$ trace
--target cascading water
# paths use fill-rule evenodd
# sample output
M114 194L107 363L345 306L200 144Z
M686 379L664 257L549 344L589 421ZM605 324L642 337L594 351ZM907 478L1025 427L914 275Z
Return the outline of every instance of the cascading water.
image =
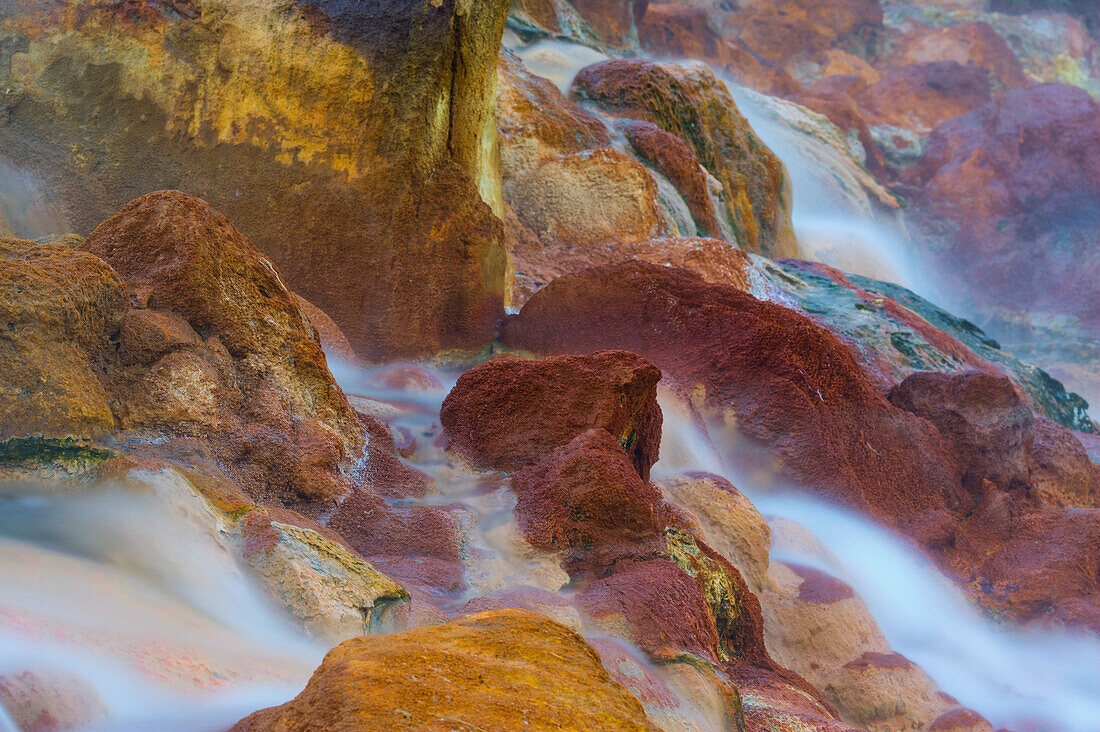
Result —
M143 477L149 492L141 495L111 485L82 486L79 492L63 494L11 488L0 501L0 675L31 673L75 679L92 690L108 716L89 729L111 732L148 730L220 732L255 709L284 701L300 690L325 650L304 640L235 563L220 536L200 519L209 510L197 496L183 493L174 474L151 473Z
M1012 627L985 616L908 541L859 515L804 492L763 486L723 458L729 446L715 445L700 428L679 416L681 412L668 397L662 400L665 418L661 460L654 466L654 476L698 470L724 475L737 486L773 525L778 520L790 520L809 530L828 552L824 556L802 546L773 546L771 559L810 566L846 581L863 598L893 648L926 670L943 689L999 727L1072 732L1092 732L1100 715L1100 641L1081 633Z

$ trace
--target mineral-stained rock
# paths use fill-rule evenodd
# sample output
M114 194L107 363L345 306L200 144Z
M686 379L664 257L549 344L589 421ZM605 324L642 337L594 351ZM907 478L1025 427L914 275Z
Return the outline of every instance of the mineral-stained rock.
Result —
M1055 313L1079 318L1083 332L1094 333L1098 330L1096 269L1100 250L1096 245L1097 212L1100 208L1100 106L1083 90L1063 84L1043 84L1029 88L1012 90L977 110L939 126L929 138L924 156L902 178L914 187L912 214L921 231L929 237L951 283L964 271L968 296L979 309L1002 307L1011 312L1024 310L1048 321Z
M331 315L364 357L423 356L448 348L476 348L488 343L501 312L506 266L499 225L491 209L501 212L493 112L497 54L508 8L507 1L400 0L366 3L314 0L299 3L203 1L182 14L170 3L141 0L127 3L60 1L6 6L0 33L0 82L7 91L1 106L7 119L0 142L12 164L42 180L76 231L85 234L129 200L156 189L185 187L228 215L279 268L290 286Z
M952 61L962 64L972 64L988 71L998 90L1027 86L1029 81L1018 58L1006 42L988 22L976 22L956 24L930 31L916 31L899 40L899 46L889 55L889 63L894 66L941 61Z
M216 336L235 359L258 358L265 364L270 378L287 393L293 412L314 415L352 447L359 443L360 425L328 371L324 353L296 299L283 284L273 265L225 218L201 200L174 192L157 192L133 201L114 217L100 225L84 243L82 248L109 263L121 276L132 299L143 307L173 311L204 337Z
M330 652L301 695L285 705L258 712L235 725L234 732L351 732L402 729L448 730L459 728L493 730L556 729L654 730L637 700L607 676L595 651L574 632L546 618L526 611L505 610L461 617L446 624L414 629L397 635L364 637L348 641Z
M0 335L0 439L35 435L47 438L98 437L115 427L109 394L96 374L104 369L109 338L116 332L124 307L121 283L117 275L97 257L57 244L43 244L11 239L0 240Z
M384 627L385 613L392 605L409 598L403 588L346 548L313 530L273 520L259 512L250 512L243 521L244 557L273 598L298 619L310 635L331 642L337 642L370 632L372 628Z
M605 43L617 47L632 46L637 44L636 22L646 13L649 0L570 0L571 3Z
M888 125L926 134L942 123L968 113L989 102L991 98L991 88L988 71L973 65L963 65L953 61L913 64L889 70L880 81L859 93L857 99L864 119L871 125Z
M557 279L530 299L519 315L507 320L501 339L506 345L540 353L586 353L609 347L629 349L650 359L661 368L667 379L697 400L705 412L765 446L787 477L892 521L915 522L910 529L927 539L945 539L944 510L963 499L938 433L931 425L890 405L862 373L845 344L801 315L721 284L710 284L687 271L632 262L589 270Z
M661 413L656 401L656 385L662 374L644 359L630 353L611 351L584 356L570 356L533 361L507 359L487 362L464 373L442 405L441 419L451 450L478 468L513 471L538 462L555 448L569 443L579 434L593 428L604 428L626 449L641 478L646 479L659 451Z
M1076 434L1055 422L1041 417L1034 419L1034 439L1032 451L1032 487L1044 505L1071 508L1100 507L1100 466L1093 462Z
M950 374L934 372L919 372L910 376L890 392L889 398L894 405L932 422L940 431L953 453L965 487L974 494L982 490L983 481L991 481L1003 490L1019 489L1030 482L1034 434L1032 410L1021 398L1008 378L977 372Z
M558 448L541 461L518 472L512 477L512 486L517 498L516 513L525 537L534 547L549 551L564 551L571 565L583 560L585 565L607 565L622 557L645 552L663 529L657 510L659 492L642 479L619 443L607 430L598 428L581 433L568 444Z
M582 249L618 241L629 242L646 240L659 234L661 229L658 208L656 184L643 165L611 148L598 148L594 150L553 159L532 172L509 179L505 184L506 197L522 223L541 239L556 242L565 247Z
M755 135L725 88L708 67L699 65L683 67L638 60L613 60L586 67L575 78L572 93L575 98L589 102L616 116L647 121L680 138L690 145L701 164L722 184L722 197L741 246L768 254L792 252L796 245L790 225L790 205L782 164Z
M720 69L731 75L740 83L766 93L783 95L796 92L802 88L782 67L764 59L750 49L739 39L723 35L715 25L712 12L708 8L675 3L651 4L638 25L639 44L652 56L679 59L692 59L704 61L716 69Z
M668 500L692 512L700 524L702 530L700 537L739 570L753 591L758 592L766 586L771 538L768 524L748 499L731 484L719 476L703 473L691 473L663 478L659 483Z

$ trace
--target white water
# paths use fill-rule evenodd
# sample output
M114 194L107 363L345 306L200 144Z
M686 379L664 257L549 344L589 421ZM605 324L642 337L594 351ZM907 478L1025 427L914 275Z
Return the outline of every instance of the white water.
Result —
M907 540L850 511L801 492L772 490L761 486L726 462L702 430L681 417L674 402L664 397L665 428L662 440L662 457L654 469L655 475L700 470L724 475L746 495L769 520L786 519L806 527L837 560L833 563L817 555L776 548L771 559L813 566L846 581L863 598L893 649L923 667L942 689L990 720L996 728L1027 729L1039 732L1096 732L1100 725L1100 640L1089 634L1064 631L1027 629L999 624L984 615Z
M110 716L90 728L99 732L146 731L221 732L254 710L284 702L300 691L325 650L303 640L282 613L272 606L228 553L224 540L200 515L206 508L198 498L182 496L171 474L151 473L144 477L151 492L144 494L111 486L84 486L78 495L45 495L15 490L0 497L0 674L32 672L76 677L92 687Z

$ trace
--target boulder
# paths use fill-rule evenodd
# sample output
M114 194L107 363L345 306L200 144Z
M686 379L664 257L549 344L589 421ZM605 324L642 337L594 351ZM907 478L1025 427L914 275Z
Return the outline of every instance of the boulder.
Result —
M525 611L507 610L464 616L445 624L419 628L396 635L363 637L345 642L329 653L301 695L282 706L260 711L236 724L232 732L357 732L361 730L406 729L447 730L462 727L496 730L557 728L624 730L655 730L636 698L609 678L594 650L576 633L542 616Z
M605 43L614 47L628 47L635 46L637 42L637 21L646 13L649 0L570 0L572 5Z
M1007 43L988 22L975 22L957 24L933 30L916 31L903 37L888 58L890 65L897 66L944 61L953 61L962 65L971 64L986 70L998 91L1028 86L1030 82L1019 60Z
M989 74L986 70L970 64L964 66L952 60L913 64L892 69L886 72L880 81L860 92L856 99L863 117L869 125L880 126L887 125L926 134L942 123L968 113L989 102L992 96Z
M567 444L580 434L596 427L606 430L624 447L641 479L648 480L649 470L658 457L662 415L656 401L656 386L662 374L647 361L631 353L608 351L584 356L567 356L536 361L506 359L491 361L464 372L442 405L441 420L450 450L480 469L514 471L539 462L555 448Z
M550 452L543 460L516 473L512 478L512 487L517 499L515 511L525 538L537 549L565 554L567 569L576 574L581 563L586 567L606 567L624 557L652 552L652 545L664 528L658 514L659 494L655 487L643 480L618 441L605 429L597 428L583 432L569 443Z
M1096 333L1100 327L1094 307L1097 283L1091 274L1098 265L1096 241L1097 211L1100 206L1100 105L1081 89L1062 84L1043 84L1028 88L1012 90L968 114L939 126L930 136L923 157L902 176L912 188L911 218L929 242L951 285L961 282L959 273L965 272L965 288L973 308L988 312L996 308L1027 313L1048 323L1055 314L1079 318L1081 332Z
M938 432L928 423L891 405L872 385L841 341L800 314L721 284L710 284L690 272L635 262L592 269L559 278L531 298L518 315L506 320L501 341L509 346L545 354L588 353L609 347L628 349L653 361L673 383L709 416L765 450L751 450L737 458L780 474L851 505L856 505L895 525L904 525L927 541L943 541L950 531L945 512L965 501ZM758 457L767 453L774 464Z
M105 720L108 716L108 711L95 688L82 678L52 671L25 671L18 673L6 673L0 676L0 707L17 727L17 732L62 732L86 727Z
M575 77L571 94L577 99L590 103L615 116L649 122L686 142L695 153L700 164L721 183L723 208L717 215L729 217L739 244L746 249L767 254L792 253L796 246L790 224L790 204L783 164L756 136L740 113L728 91L707 66L697 64L684 67L647 61L618 59L587 66Z
M952 451L965 487L974 494L982 493L984 481L990 481L1004 491L1025 489L1030 482L1034 436L1034 417L1031 409L1021 398L1009 378L980 372L967 372L952 374L933 372L918 372L908 377L889 393L889 399L896 406L919 416L935 425Z
M497 214L502 210L493 113L497 56L509 2L394 0L368 4L310 0L300 7L275 0L245 3L212 0L177 11L174 4L144 0L122 3L62 2L13 6L1 35L0 83L9 91L1 104L7 119L0 141L13 166L37 180L77 233L86 234L130 200L153 190L184 187L230 217L280 269L288 285L333 317L363 358L374 359L430 355L442 349L477 349L489 343L501 312L507 266Z

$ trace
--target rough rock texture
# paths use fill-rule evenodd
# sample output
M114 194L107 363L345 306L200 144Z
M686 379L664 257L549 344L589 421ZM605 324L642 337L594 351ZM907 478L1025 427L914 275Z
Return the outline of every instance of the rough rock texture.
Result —
M479 347L489 342L501 309L506 266L499 225L491 209L501 212L493 110L497 55L508 2L397 0L366 4L332 0L176 3L55 1L44 3L5 3L0 31L0 81L6 90L0 144L13 165L39 178L77 232L86 233L132 198L156 189L185 187L228 215L284 273L288 285L334 317L363 357L426 356L442 349Z
M750 501L725 479L715 475L703 473L692 473L663 478L658 482L667 500L691 512L699 526L698 536L738 569L753 592L760 592L767 584L771 534L767 523Z
M575 98L591 103L616 116L649 122L682 139L691 146L703 167L721 183L725 211L719 215L729 215L739 243L745 248L767 254L791 253L796 245L790 227L789 198L782 164L760 141L740 114L728 92L707 67L699 65L683 67L638 60L613 60L586 67L575 77L572 93Z
M331 651L301 694L286 705L258 712L235 725L234 732L357 732L361 730L422 729L433 730L474 729L494 730L567 728L571 729L654 730L637 700L607 676L596 652L572 631L541 616L522 611L506 610L462 617L447 624L415 629L398 635L356 638Z
M271 596L300 621L310 636L333 643L368 633L374 628L385 628L386 610L409 597L403 588L342 545L327 538L317 531L272 520L258 512L251 512L243 521L244 557Z
M764 59L750 49L739 38L724 36L714 22L712 9L676 3L663 4L651 4L638 25L639 43L651 56L705 61L714 68L731 75L740 83L766 93L784 95L798 91L802 87L780 66Z
M930 63L919 63L892 69L885 73L880 81L859 93L856 98L863 116L869 125L887 125L926 134L940 124L970 112L989 102L992 97L989 72L971 64L963 65L953 61L938 61Z
M124 307L122 285L117 275L106 264L91 255L60 244L43 244L11 239L0 239L0 317L6 325L0 332L0 439L34 435L49 438L101 436L116 425L108 393L96 374L104 369L111 336L115 333Z
M565 552L567 569L583 559L584 565L605 567L644 548L648 540L659 536L663 527L658 515L659 493L652 485L643 480L618 441L607 430L596 428L582 433L566 445L556 449L541 461L518 472L512 477L512 486L517 498L516 515L526 538L537 549Z
M940 512L962 499L953 471L929 456L945 456L940 436L929 424L892 407L863 375L848 349L837 338L799 314L724 285L707 283L690 272L634 262L592 269L556 280L529 300L519 315L507 320L501 339L509 346L542 353L585 353L608 347L626 348L653 360L668 378L727 427L767 447L783 475L894 522L917 522L910 529L926 540L943 540Z
M1079 319L1085 332L1098 333L1096 280L1091 274L1097 266L1096 227L1100 193L1100 106L1082 90L1059 83L1009 91L991 103L937 128L931 135L923 158L902 177L908 184L921 187L913 192L915 220L937 245L935 250L949 272L966 272L966 291L979 309L1001 308L1050 315L1069 315Z
M631 353L610 351L584 356L569 356L538 361L504 360L489 361L464 373L442 405L441 419L451 450L478 468L514 471L540 461L549 451L572 441L577 435L595 427L607 430L627 451L634 466L643 479L648 479L650 468L658 457L662 416L656 401L656 385L662 374L644 359Z
M646 12L649 0L570 0L571 3L605 43L619 47L635 45L637 36L636 23Z
M896 406L928 420L938 428L953 452L965 488L974 494L981 493L984 481L991 481L1003 490L1018 489L1030 483L1031 461L1034 438L1032 410L1018 395L1009 379L980 372L953 374L918 372L908 377L889 393L889 399Z

